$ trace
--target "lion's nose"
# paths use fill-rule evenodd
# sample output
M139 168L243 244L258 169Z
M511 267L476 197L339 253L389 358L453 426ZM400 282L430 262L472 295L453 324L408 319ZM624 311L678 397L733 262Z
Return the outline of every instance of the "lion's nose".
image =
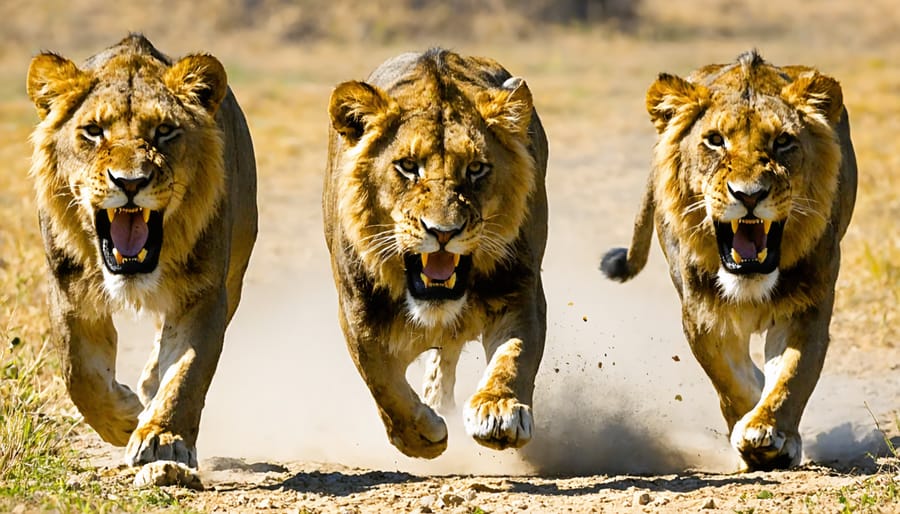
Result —
M132 178L128 178L114 175L111 171L108 170L108 175L111 181L125 193L129 197L135 196L138 192L149 184L152 177L152 175Z
M443 246L449 242L452 238L461 232L464 226L464 223L459 225L451 226L436 224L429 222L430 221L422 217L421 222L426 231L434 235L437 239L439 244Z
M734 198L740 202L751 212L758 204L760 202L768 196L769 190L765 188L759 188L752 190L742 190L739 186L735 186L728 182L727 187L728 191Z

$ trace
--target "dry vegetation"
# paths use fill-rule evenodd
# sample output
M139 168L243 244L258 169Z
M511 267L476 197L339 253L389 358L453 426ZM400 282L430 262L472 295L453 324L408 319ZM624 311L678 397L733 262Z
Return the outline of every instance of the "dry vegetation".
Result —
M601 158L596 135L623 134L640 139L625 152L644 152L652 130L642 113L643 91L659 70L683 74L702 63L726 60L754 45L775 63L809 63L842 80L861 174L856 214L843 246L844 260L832 330L835 339L846 343L832 349L831 368L858 366L861 373L894 371L900 361L898 304L900 293L900 105L900 20L894 0L743 2L716 0L559 3L569 11L552 11L551 2L386 0L368 2L260 0L189 2L166 0L150 5L77 0L11 1L0 5L0 135L0 357L0 511L16 505L67 510L135 510L179 504L179 499L166 491L135 493L113 480L103 487L73 485L72 477L92 472L79 453L68 450L72 433L85 433L56 376L57 358L46 346L48 328L45 311L44 262L28 171L30 151L27 137L37 118L23 90L28 59L39 49L54 49L78 61L121 37L127 30L141 30L163 49L177 55L202 48L222 58L250 121L257 150L263 218L291 202L316 204L324 151L324 101L333 83L363 76L381 60L399 51L441 44L469 53L491 55L528 78L552 140L551 174L563 172L553 165ZM887 511L898 509L894 464L838 492L845 501L797 504L805 511L863 508ZM305 241L264 241L257 247L256 266L304 252ZM633 214L616 212L617 227L598 223L587 231L614 230L621 240ZM560 200L579 186L556 177L551 189ZM885 429L893 430L890 412L876 412ZM623 173L597 161L609 181ZM577 171L572 180L598 180L601 175ZM627 155L624 159L644 164L646 155ZM816 490L801 490L797 494L811 498Z

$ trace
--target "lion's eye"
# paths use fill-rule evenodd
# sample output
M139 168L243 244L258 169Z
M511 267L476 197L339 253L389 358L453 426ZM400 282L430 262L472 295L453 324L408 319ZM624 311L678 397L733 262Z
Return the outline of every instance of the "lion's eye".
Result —
M798 147L797 139L793 135L786 133L782 133L774 139L772 144L773 150L777 153L783 153Z
M490 164L482 162L474 161L468 165L466 172L467 176L470 180L475 181L483 177L489 173L492 168Z
M95 123L90 123L80 127L82 135L86 138L90 140L95 142L99 142L104 136L105 131L101 126Z
M395 169L403 176L410 180L415 180L419 175L419 163L410 158L405 158L394 162Z
M170 124L163 123L154 128L153 133L153 138L157 144L160 144L175 138L182 133L181 129Z
M711 132L704 137L703 141L706 146L712 149L716 149L724 147L725 143L725 139L720 133L716 132Z

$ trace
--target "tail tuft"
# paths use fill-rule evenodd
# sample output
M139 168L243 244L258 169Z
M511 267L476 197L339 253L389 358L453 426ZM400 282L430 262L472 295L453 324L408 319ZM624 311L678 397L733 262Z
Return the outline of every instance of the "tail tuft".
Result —
M604 256L601 263L600 268L604 275L608 278L615 281L624 282L632 278L633 274L629 269L628 264L628 248L611 248Z

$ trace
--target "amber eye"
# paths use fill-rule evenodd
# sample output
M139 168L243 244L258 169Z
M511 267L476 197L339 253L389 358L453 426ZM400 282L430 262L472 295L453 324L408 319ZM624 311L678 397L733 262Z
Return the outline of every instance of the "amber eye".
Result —
M415 180L420 175L420 167L417 161L410 158L404 158L394 162L394 166L397 171L406 178L410 180Z
M478 161L474 161L468 165L466 171L467 176L470 180L475 181L483 177L489 173L492 168L490 164Z
M174 139L182 133L181 129L173 125L167 123L163 123L154 128L153 133L153 137L156 143L159 144Z
M792 134L786 133L782 133L773 140L772 147L776 153L783 153L794 149L798 147L798 143L796 139Z
M725 143L725 139L720 133L716 132L711 132L704 137L703 141L706 146L712 149L716 149L724 147Z
M104 131L103 127L95 123L90 123L80 127L82 135L86 138L93 141L97 142L104 137Z

